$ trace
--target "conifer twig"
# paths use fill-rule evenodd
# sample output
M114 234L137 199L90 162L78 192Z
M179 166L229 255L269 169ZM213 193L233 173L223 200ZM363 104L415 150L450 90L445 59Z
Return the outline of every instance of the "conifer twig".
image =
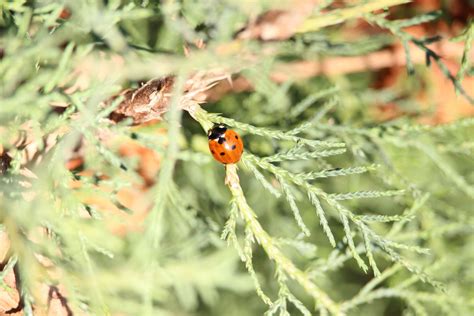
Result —
M235 200L240 211L241 215L252 232L255 238L262 247L270 259L274 261L289 277L299 283L313 298L333 315L343 315L338 306L330 297L315 284L311 280L304 272L300 270L284 255L279 247L262 227L258 220L256 215L252 209L248 204L242 190L237 172L237 167L234 163L226 166L226 184Z
M430 39L423 39L425 40L418 39L404 31L400 27L396 22L389 21L379 15L367 14L365 16L366 20L390 31L394 35L400 38L401 41L407 45L406 43L411 42L425 53L426 59L426 64L429 66L432 60L436 63L441 71L449 81L450 80L456 91L460 93L469 103L474 104L474 99L464 88L461 83L449 70L446 65L442 60L441 56L432 50L426 45L430 43ZM407 55L406 57L408 61L411 57ZM408 62L407 65L411 65ZM408 49L407 52L409 54Z
M318 15L308 18L298 30L298 32L304 33L302 32L316 31L328 26L339 24L349 19L354 18L361 17L363 14L371 12L376 10L388 8L388 7L402 4L410 2L410 0L379 0L377 1L369 1L365 3L351 7L330 11L329 13L322 15Z

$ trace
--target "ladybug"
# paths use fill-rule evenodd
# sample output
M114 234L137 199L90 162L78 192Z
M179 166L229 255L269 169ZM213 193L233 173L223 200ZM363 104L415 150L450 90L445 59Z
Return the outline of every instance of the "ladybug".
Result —
M237 163L240 159L243 152L243 143L239 135L234 131L230 129L224 124L215 124L208 132L208 138L209 148L214 158L218 161L224 164L232 164Z

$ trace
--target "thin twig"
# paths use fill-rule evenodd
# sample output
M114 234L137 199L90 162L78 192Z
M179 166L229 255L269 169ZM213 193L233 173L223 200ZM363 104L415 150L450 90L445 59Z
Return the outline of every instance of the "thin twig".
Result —
M334 315L343 315L338 306L330 297L315 284L311 280L304 272L300 270L293 264L291 260L286 257L268 234L262 227L258 220L254 212L247 202L241 187L237 171L237 167L234 163L226 166L226 184L231 192L246 223L251 230L259 244L260 244L270 259L274 261L278 266L282 268L288 276L297 282L319 303L326 309L330 311Z

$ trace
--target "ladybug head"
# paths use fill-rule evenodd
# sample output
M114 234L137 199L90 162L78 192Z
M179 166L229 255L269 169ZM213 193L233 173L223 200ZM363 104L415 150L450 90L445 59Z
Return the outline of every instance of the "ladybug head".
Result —
M226 125L221 123L217 124L213 124L215 125L208 131L208 139L216 139L223 135L227 130L228 129Z

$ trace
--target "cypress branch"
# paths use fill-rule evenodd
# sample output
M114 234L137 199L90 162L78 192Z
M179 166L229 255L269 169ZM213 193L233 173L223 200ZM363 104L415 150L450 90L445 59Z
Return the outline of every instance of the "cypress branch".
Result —
M234 198L242 216L248 227L257 241L265 251L270 259L274 261L288 276L300 284L308 294L312 296L323 308L328 309L333 315L342 315L336 303L324 292L306 276L304 272L295 267L293 263L285 256L257 220L254 212L247 203L241 187L237 171L236 165L231 164L226 166L226 183Z

